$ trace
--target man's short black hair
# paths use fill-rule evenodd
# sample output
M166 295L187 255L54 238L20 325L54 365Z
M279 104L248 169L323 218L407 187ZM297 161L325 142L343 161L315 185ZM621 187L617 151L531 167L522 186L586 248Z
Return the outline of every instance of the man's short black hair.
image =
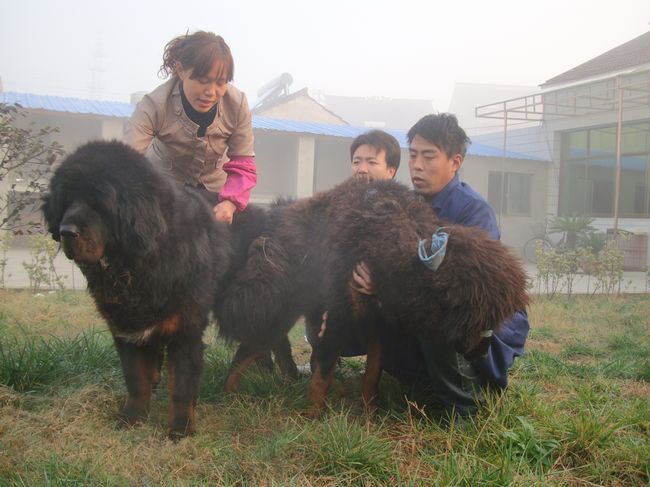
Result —
M427 115L422 118L408 131L407 138L409 146L416 135L420 136L444 151L448 158L456 154L461 154L464 158L471 141L463 129L459 126L458 121L455 115L448 113L440 113Z
M381 130L371 130L360 135L355 138L350 147L350 158L352 159L356 150L363 145L368 145L374 148L378 151L385 150L385 156L388 167L393 167L397 171L400 164L401 151L398 140L391 135Z

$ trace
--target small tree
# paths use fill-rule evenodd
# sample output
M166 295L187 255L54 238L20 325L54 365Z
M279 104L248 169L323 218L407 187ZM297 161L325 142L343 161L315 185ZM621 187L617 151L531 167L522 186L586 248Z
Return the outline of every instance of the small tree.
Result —
M18 117L25 117L24 112L19 111L20 106L0 103L0 231L12 231L16 234L30 233L39 226L37 221L24 221L21 214L24 209L36 209L38 197L46 188L49 172L52 165L63 152L63 147L57 142L48 140L59 129L48 127L36 130L31 125L26 128L19 127L16 123Z
M594 292L600 290L600 292L609 295L620 292L620 287L624 277L623 265L624 261L624 255L623 251L619 250L617 246L613 248L607 248L600 252L600 265L595 275L596 281L596 287Z
M545 292L549 297L554 297L558 291L560 286L562 275L562 254L554 249L546 250L543 245L541 239L536 245L537 264L538 274L538 290L541 295L543 284Z
M53 289L63 290L65 276L61 276L57 273L54 261L58 251L58 244L46 235L29 235L31 262L23 262L23 265L28 275L32 291L36 292L44 286Z

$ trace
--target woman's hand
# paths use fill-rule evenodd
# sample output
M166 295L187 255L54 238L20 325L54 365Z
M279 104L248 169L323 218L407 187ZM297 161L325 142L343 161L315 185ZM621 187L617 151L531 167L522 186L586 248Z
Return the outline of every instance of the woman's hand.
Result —
M367 295L371 295L375 294L374 286L372 281L370 269L368 267L364 261L358 263L353 271L351 284L352 288L359 292Z
M215 206L214 205L213 212L216 220L224 223L231 224L233 219L233 215L237 207L231 201L227 200L223 200Z

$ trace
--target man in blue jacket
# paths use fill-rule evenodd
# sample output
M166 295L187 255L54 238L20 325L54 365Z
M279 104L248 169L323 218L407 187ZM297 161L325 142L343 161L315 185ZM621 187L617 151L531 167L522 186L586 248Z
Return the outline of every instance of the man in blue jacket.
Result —
M487 353L483 356L469 360L444 343L434 344L406 336L395 335L386 337L382 344L382 368L402 382L428 386L447 408L463 415L475 413L477 404L483 401L485 388L504 390L507 386L507 374L516 357L522 355L529 328L527 313L522 309L491 336ZM407 137L409 144L409 170L414 190L429 202L439 217L453 223L482 228L494 239L500 239L500 233L494 211L487 201L459 178L458 172L463 162L470 141L453 114L441 114L424 116L409 130ZM360 292L372 293L371 269L360 263L353 276L356 287Z

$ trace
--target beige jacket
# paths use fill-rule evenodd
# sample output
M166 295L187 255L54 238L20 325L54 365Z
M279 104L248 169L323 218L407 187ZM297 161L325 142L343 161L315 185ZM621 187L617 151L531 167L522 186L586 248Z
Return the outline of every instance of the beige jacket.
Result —
M138 103L134 112L125 129L125 141L175 179L181 182L193 185L201 183L208 189L215 192L221 191L226 179L226 174L222 168L224 163L228 161L230 156L254 156L251 115L245 94L230 84L225 95L219 102L217 116L213 122L207 129L205 137L196 137L198 126L187 117L183 108L179 88L178 78L174 76L147 95Z

